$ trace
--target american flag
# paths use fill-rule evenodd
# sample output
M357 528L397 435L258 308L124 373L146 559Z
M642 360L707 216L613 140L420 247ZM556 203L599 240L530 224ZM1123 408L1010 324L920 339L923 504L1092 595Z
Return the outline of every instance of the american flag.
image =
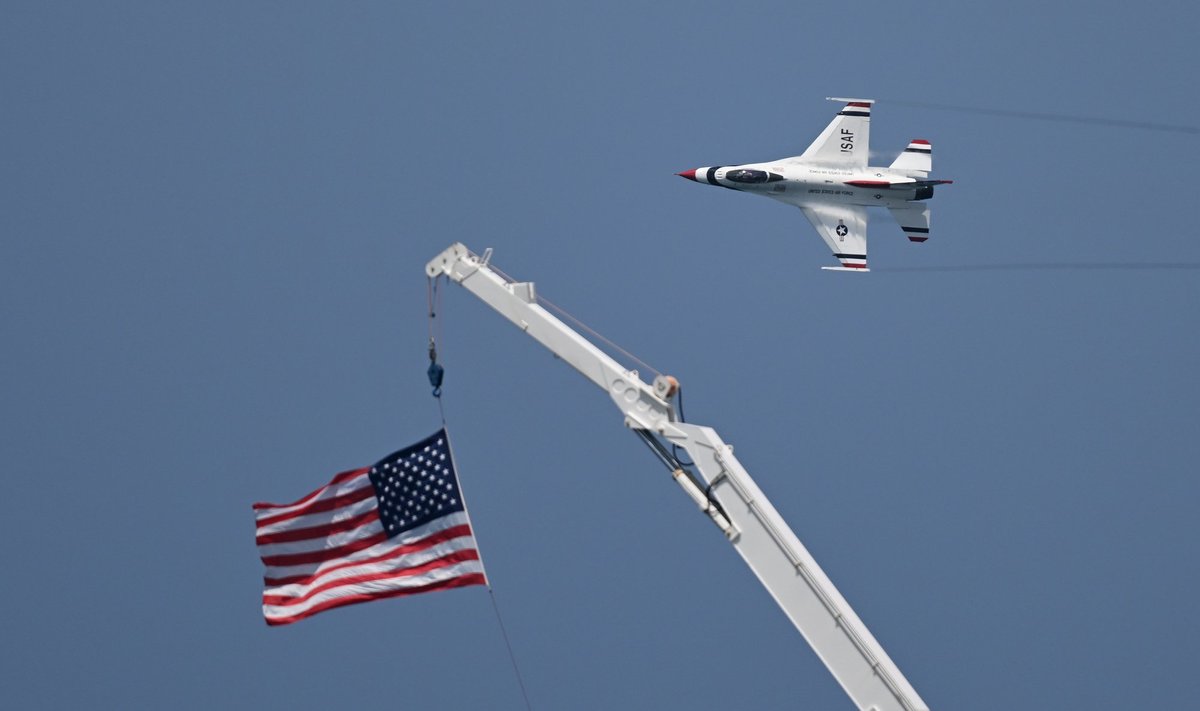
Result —
M378 599L487 583L451 458L445 429L420 442L386 457L371 467L339 473L329 484L291 504L256 503L257 545L266 570L264 576L263 613L268 625L289 624L328 609Z

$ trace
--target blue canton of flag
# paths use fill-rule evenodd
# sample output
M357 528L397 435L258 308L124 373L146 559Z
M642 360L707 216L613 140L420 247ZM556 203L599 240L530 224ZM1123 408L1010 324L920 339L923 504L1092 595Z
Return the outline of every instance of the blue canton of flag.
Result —
M328 609L371 600L463 586L487 584L455 472L445 429L420 442L390 455L369 468L356 469L338 474L328 485L291 504L255 504L257 545L266 570L264 577L263 612L268 625L288 624Z
M422 442L392 454L371 467L369 475L379 501L379 515L388 536L391 537L445 515L465 510L450 457L447 441L442 432Z

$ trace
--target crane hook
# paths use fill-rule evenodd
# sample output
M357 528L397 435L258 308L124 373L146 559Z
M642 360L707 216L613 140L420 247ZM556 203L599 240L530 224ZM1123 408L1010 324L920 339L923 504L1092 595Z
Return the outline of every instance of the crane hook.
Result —
M432 395L436 398L441 398L441 390L444 374L444 367L437 362L436 346L434 341L431 337L429 347L429 352L430 364L427 373L430 383L433 388Z

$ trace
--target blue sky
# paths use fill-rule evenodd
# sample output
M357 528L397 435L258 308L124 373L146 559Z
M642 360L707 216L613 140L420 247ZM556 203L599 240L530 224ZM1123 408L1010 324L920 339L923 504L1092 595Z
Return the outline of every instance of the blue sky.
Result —
M1183 707L1196 699L1200 628L1196 539L1200 254L1191 189L1200 139L1193 134L943 111L901 101L1197 126L1193 4L601 3L11 3L0 21L0 188L4 495L0 649L5 705L20 708L524 707L486 592L476 588L345 608L278 630L263 625L251 502L289 500L432 432L441 424L426 381L425 262L454 241L495 249L494 263L684 385L688 419L717 429L932 709ZM442 310L447 417L479 540L534 708L853 708L733 551L622 424L606 397L461 289L447 289ZM883 213L872 217L869 276L820 272L833 258L796 209L691 183L672 174L696 166L765 160L801 152L834 113L825 95L876 97L871 148L886 163L914 136L933 141L935 176L956 180L935 197L932 239L912 246Z

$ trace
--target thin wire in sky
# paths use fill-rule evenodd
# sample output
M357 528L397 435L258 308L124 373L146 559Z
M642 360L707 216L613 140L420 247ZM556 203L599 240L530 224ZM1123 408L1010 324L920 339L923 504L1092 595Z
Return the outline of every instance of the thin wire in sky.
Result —
M895 273L940 272L1020 271L1093 271L1106 270L1139 271L1161 270L1166 271L1200 271L1200 262L1047 262L1045 263L1014 263L958 265L872 268L872 272Z
M881 100L896 105L1012 118L1105 126L1130 129L1200 135L1200 127L1185 125L1132 120L1112 119L1100 117L1050 113L996 108L966 106L958 104L944 104L891 99Z

